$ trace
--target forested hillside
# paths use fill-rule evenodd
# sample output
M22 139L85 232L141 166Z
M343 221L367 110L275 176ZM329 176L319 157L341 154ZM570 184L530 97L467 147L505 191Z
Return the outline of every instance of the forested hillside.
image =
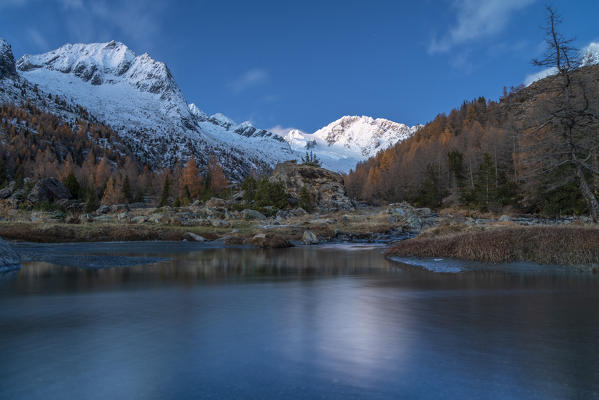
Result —
M564 76L559 75L548 77L525 88L519 87L506 91L499 101L489 101L482 97L462 104L447 114L441 114L422 128L412 137L360 164L346 176L346 183L352 196L370 202L407 200L423 206L438 207L456 205L498 212L507 205L523 211L551 214L587 212L588 206L580 187L580 179L572 156L585 163L584 175L593 191L599 191L599 179L592 167L597 164L597 123L595 115L599 115L599 66L587 66L568 73L568 104L563 104Z
M183 202L223 191L228 183L216 158L211 160L207 169L202 172L193 159L184 164L176 164L172 169L152 170L138 160L112 129L100 123L89 121L87 112L82 108L74 111L78 118L73 122L42 111L27 103L20 106L0 105L0 130L3 134L0 143L0 188L13 181L18 188L30 189L29 181L36 181L41 178L54 177L64 182L75 197L87 201L89 209L95 209L99 203L109 204L139 201L150 198L150 202ZM49 101L60 105L60 98L53 97Z

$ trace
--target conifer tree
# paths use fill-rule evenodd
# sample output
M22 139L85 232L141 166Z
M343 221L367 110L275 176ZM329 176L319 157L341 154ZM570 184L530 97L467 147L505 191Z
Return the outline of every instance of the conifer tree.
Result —
M168 200L170 192L170 183L168 174L166 174L162 190L161 198L160 200L159 207L163 207L167 205Z
M126 203L130 203L132 199L131 188L129 179L128 175L125 175L124 181L122 187L121 186L120 196L122 200Z
M302 164L307 165L315 167L321 167L321 163L320 161L315 154L311 151L310 152L306 152L306 155L302 157Z
M308 191L306 186L305 185L301 188L298 205L305 210L309 212L311 212L313 208L312 200L309 191Z
M242 183L241 187L244 193L243 194L243 198L246 202L250 202L254 201L256 197L257 183L256 179L253 176L249 175Z
M80 185L77 179L72 171L66 176L66 177L63 183L64 183L65 187L70 191L71 195L75 198L79 198L80 194Z

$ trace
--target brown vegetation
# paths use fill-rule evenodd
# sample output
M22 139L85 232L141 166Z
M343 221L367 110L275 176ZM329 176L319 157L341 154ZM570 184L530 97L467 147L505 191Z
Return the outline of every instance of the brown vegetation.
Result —
M112 129L100 123L90 121L91 118L83 108L77 108L78 119L74 122L63 120L57 116L44 112L29 104L19 105L0 105L0 133L3 137L0 147L0 188L13 179L20 188L27 177L35 181L52 176L64 182L70 174L76 182L77 192L73 196L94 204L110 204L138 202L150 199L157 200L165 191L163 185L167 176L171 184L165 194L167 203L190 201L220 193L227 188L228 182L219 161L213 157L201 168L193 158L185 164L180 162L167 169L150 169L143 158L136 157L130 149Z
M390 256L415 257L439 257L460 259L492 263L500 263L526 261L542 264L565 265L592 265L599 264L599 228L595 227L573 226L497 226L484 230L467 230L457 233L446 233L439 236L428 234L394 244L385 253Z
M9 240L35 242L58 243L65 242L88 242L166 240L177 241L184 240L186 231L198 234L208 239L215 239L222 235L229 230L212 227L182 227L170 225L135 225L113 224L65 224L61 223L43 224L30 222L16 223L10 223L2 222L0 226L0 237Z

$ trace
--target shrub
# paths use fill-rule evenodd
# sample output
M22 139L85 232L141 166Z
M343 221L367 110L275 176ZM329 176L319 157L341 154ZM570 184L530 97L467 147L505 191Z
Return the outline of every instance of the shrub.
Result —
M309 192L308 191L306 186L303 186L300 192L300 196L298 204L299 206L308 212L312 211L313 207L312 200Z

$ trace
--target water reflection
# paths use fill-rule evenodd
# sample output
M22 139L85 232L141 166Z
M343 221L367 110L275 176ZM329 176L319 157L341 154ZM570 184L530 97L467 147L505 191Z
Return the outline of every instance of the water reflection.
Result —
M437 274L391 263L383 259L379 249L348 251L337 248L302 248L266 251L243 249L182 249L114 248L107 247L90 250L72 247L51 250L64 254L103 253L144 257L163 256L169 261L128 268L89 270L38 262L24 263L22 270L0 281L0 392L3 398L47 399L52 398L344 398L599 398L599 316L595 310L599 295L597 278L588 275L543 273L518 275L507 271L485 271L456 274Z
M80 268L43 262L27 262L17 275L16 288L24 291L55 290L77 289L87 290L104 287L111 288L115 285L149 283L179 283L184 284L205 283L252 278L304 278L345 275L386 274L398 271L392 263L382 258L379 250L355 252L336 249L323 249L317 252L307 248L260 250L241 248L214 248L196 250L185 253L173 253L161 254L166 260L155 263L125 268L107 266L101 269ZM69 256L60 254L59 262ZM141 254L140 257L149 257L154 254Z

